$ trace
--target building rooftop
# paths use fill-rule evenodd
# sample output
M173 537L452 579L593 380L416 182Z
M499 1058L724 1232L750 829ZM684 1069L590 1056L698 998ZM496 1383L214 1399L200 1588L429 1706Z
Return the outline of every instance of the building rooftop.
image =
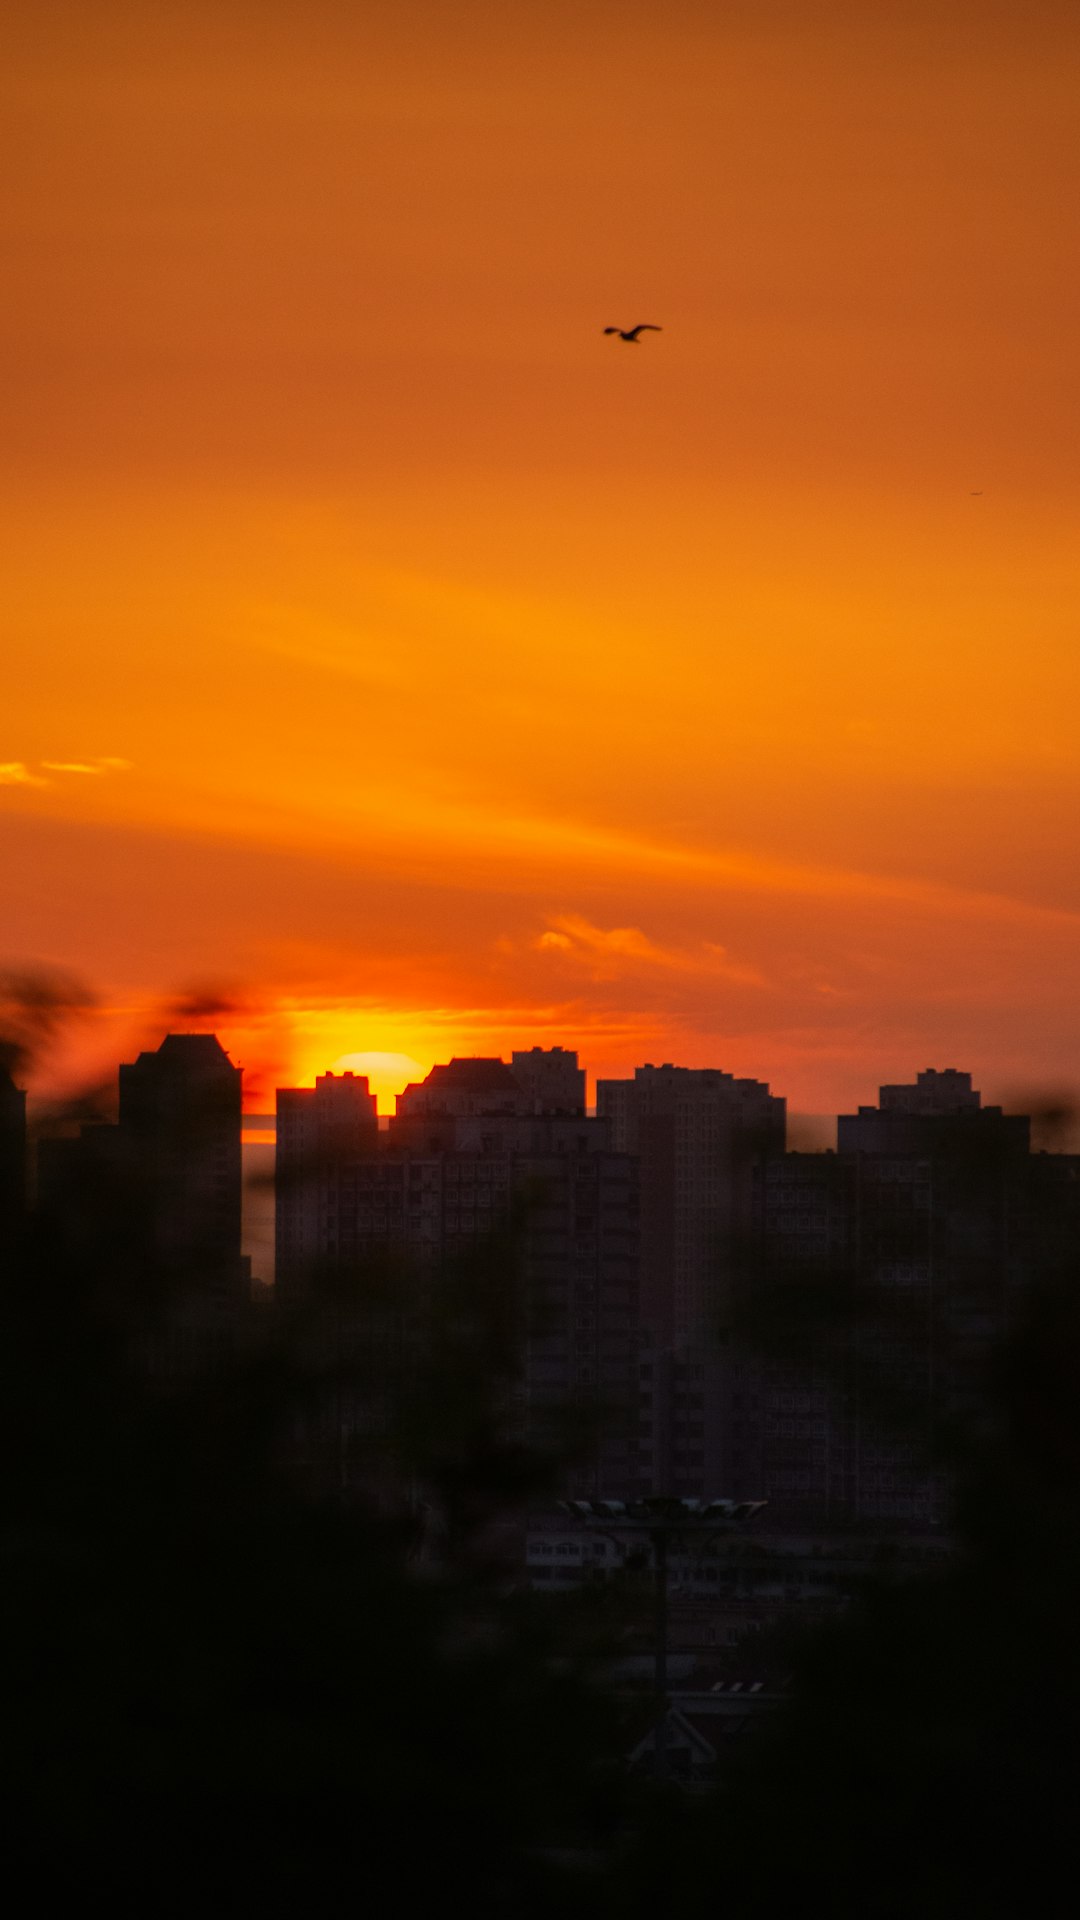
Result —
M144 1049L138 1056L139 1062L160 1059L208 1062L212 1060L229 1062L228 1056L215 1034L203 1032L168 1033L156 1050Z
M454 1057L447 1063L434 1066L422 1084L432 1088L443 1086L459 1087L470 1091L491 1088L513 1090L517 1084L511 1069L501 1058L473 1057Z
M411 1083L398 1097L399 1111L405 1110L416 1101L421 1101L429 1111L435 1108L440 1097L467 1096L470 1100L488 1096L504 1098L510 1096L522 1097L522 1087L509 1066L502 1059L481 1057L455 1057L448 1062L434 1066L422 1082Z

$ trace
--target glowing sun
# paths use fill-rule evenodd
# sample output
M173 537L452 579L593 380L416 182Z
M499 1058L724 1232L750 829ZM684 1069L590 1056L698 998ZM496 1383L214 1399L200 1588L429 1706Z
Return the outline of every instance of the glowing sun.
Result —
M335 1073L351 1072L367 1076L372 1091L376 1096L381 1111L392 1111L394 1098L409 1082L424 1078L427 1070L420 1062L405 1053L376 1051L346 1053L333 1061L330 1070Z

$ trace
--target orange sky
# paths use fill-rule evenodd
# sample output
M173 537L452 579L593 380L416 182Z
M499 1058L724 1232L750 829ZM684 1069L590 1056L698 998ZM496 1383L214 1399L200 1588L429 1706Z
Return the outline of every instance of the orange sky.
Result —
M56 5L37 0L9 22L3 95L3 603L0 799L4 957L76 969L118 1014L103 1049L160 1034L163 998L217 983L238 1007L217 1024L264 1089L370 1048L433 1059L558 1038L607 1073L659 1057L762 1075L799 1108L833 1110L929 1063L969 1065L988 1091L1080 1083L1078 793L1080 15L1073 3L630 0L280 0ZM665 330L628 349L600 331L644 319Z

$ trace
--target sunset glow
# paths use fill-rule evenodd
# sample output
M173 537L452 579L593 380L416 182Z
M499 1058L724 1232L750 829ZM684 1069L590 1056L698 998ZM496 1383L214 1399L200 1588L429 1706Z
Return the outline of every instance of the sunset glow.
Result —
M346 1054L332 1064L331 1071L339 1074L351 1072L366 1078L372 1092L377 1098L381 1113L393 1113L395 1096L411 1081L422 1078L430 1068L431 1062L421 1063L404 1054L388 1052L367 1052L356 1054Z
M756 1075L809 1111L834 1110L932 1062L969 1067L989 1097L1021 1084L1080 1082L1080 962L1077 360L1080 16L1056 0L814 8L795 0L482 4L482 0L82 6L45 3L19 12L4 83L6 236L16 292L0 322L8 384L0 456L5 528L0 800L6 963L72 968L98 990L117 1045L155 1034L175 999L210 981L206 1018L250 1073L249 1102L356 1057L407 1055L417 1073L452 1054L563 1042L602 1074L659 1058ZM645 318L664 327L633 348L601 332ZM371 1075L385 1110L401 1082L386 1059Z

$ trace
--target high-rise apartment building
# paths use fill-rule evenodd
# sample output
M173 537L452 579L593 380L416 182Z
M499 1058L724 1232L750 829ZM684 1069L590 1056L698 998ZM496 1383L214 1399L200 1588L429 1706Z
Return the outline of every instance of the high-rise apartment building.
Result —
M130 1171L144 1199L152 1258L162 1268L223 1296L243 1297L247 1274L241 1251L242 1165L241 1161L242 1069L233 1065L215 1035L203 1033L168 1034L156 1052L143 1051L134 1063L119 1068L119 1136Z
M85 1126L78 1137L42 1141L37 1157L39 1226L56 1264L72 1267L129 1315L132 1337L147 1369L167 1381L187 1378L231 1353L250 1292L250 1267L241 1250L241 1069L232 1064L214 1035L178 1032L120 1069L118 1124Z
M612 1124L615 1145L635 1157L640 1168L642 1261L641 1310L643 1334L639 1384L642 1468L654 1490L687 1496L758 1495L752 1483L734 1482L726 1450L732 1381L725 1332L732 1312L737 1278L756 1230L757 1187L753 1174L767 1154L784 1151L786 1104L762 1083L711 1069L692 1070L667 1064L638 1067L633 1080L597 1082L597 1113Z
M860 1106L855 1115L838 1116L838 1152L874 1155L973 1155L989 1163L1004 1155L1026 1155L1030 1149L1030 1120L1024 1115L1006 1115L1000 1107L984 1107L969 1074L952 1069L920 1071L913 1084L881 1086L878 1106Z
M614 1145L637 1156L641 1165L643 1262L642 1312L660 1349L713 1343L726 1320L728 1279L751 1224L754 1166L765 1154L784 1150L785 1102L760 1081L736 1078L717 1069L688 1069L667 1064L638 1067L632 1081L600 1080L597 1085L597 1115L611 1121Z
M735 1483L757 1485L775 1523L790 1517L825 1524L843 1523L858 1512L859 1405L855 1327L860 1216L858 1166L834 1153L790 1153L773 1156L760 1167L760 1240L748 1264L731 1353L728 1454Z
M369 1161L378 1146L378 1110L366 1077L347 1072L339 1076L329 1073L318 1077L313 1088L281 1088L276 1096L275 1224L275 1283L280 1302L293 1305L307 1295L320 1262L337 1255L336 1233L330 1231L337 1217L337 1168Z
M0 1066L0 1275L14 1257L23 1233L27 1200L26 1185L26 1093L16 1086L9 1072Z
M1028 1119L983 1106L969 1075L950 1070L921 1072L912 1085L882 1087L880 1103L839 1119L837 1154L773 1157L761 1171L761 1254L757 1264L765 1299L777 1288L774 1322L752 1351L741 1351L742 1388L732 1414L732 1452L754 1475L774 1514L880 1524L937 1525L947 1516L950 1484L942 1444L984 1391L983 1368L1027 1280L1062 1234L1076 1188L1065 1156L1030 1156Z
M498 1057L454 1057L447 1063L433 1067L423 1081L408 1085L396 1099L396 1116L399 1120L428 1116L462 1118L474 1115L521 1114L531 1111L528 1095L510 1067Z
M633 1157L612 1150L609 1124L585 1117L581 1073L573 1053L527 1054L521 1078L500 1059L455 1059L403 1092L386 1134L320 1160L318 1208L308 1209L303 1258L334 1280L344 1308L335 1308L334 1338L348 1318L351 1344L378 1352L386 1366L410 1366L417 1338L416 1301L437 1315L440 1278L477 1248L505 1265L503 1283L517 1321L520 1376L513 1417L529 1438L565 1441L571 1422L582 1436L578 1463L569 1484L582 1493L638 1491L638 1181ZM279 1207L278 1271L287 1275L295 1255L288 1198ZM357 1404L347 1414L355 1429L370 1423L370 1409ZM402 1315L396 1325L388 1306L397 1285ZM352 1276L356 1313L346 1305ZM279 1103L279 1119L295 1095Z
M537 1047L514 1055L512 1068L500 1060L454 1060L402 1094L389 1129L387 1177L397 1155L408 1156L408 1192L427 1196L418 1217L427 1257L452 1258L459 1248L482 1241L502 1222L512 1217L514 1273L507 1272L507 1285L517 1287L521 1315L522 1411L525 1430L538 1440L572 1418L586 1436L573 1486L593 1492L639 1489L637 1374L639 1330L639 1186L634 1158L613 1148L611 1126L585 1115L585 1076L573 1051Z
M530 1111L538 1114L584 1116L586 1109L586 1072L579 1067L576 1053L557 1046L546 1050L536 1046L528 1050L514 1051L510 1060L514 1077L530 1103Z

